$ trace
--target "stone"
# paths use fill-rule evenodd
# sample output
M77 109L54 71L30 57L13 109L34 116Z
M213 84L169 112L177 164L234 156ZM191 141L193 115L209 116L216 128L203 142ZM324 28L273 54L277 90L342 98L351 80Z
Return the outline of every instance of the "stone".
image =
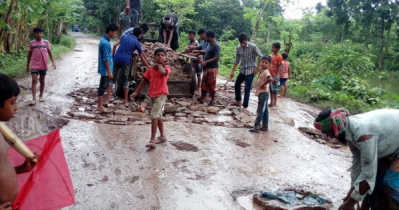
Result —
M208 113L218 114L220 112L220 108L216 107L207 107L206 109Z
M183 107L187 107L187 108L191 107L191 103L190 102L180 101L176 101L176 105L177 104Z
M295 126L295 122L292 118L288 118L284 120L284 123L289 125L293 127Z
M131 114L131 112L123 110L116 110L115 112L114 110L114 115L119 116L126 116Z
M131 124L133 125L142 125L146 124L146 122L140 121L136 121Z
M206 107L206 105L202 104L198 104L200 105L196 105L194 109L193 107L192 110L197 111L204 111L204 110Z
M203 121L198 118L195 118L191 121L194 123L201 124L202 122Z
M189 121L191 120L186 117L176 117L176 121L183 122L191 122Z
M132 116L141 116L144 114L141 112L133 112L129 114Z
M342 145L332 145L331 148L335 149L339 149Z
M240 111L236 109L234 109L233 111L232 109L232 114L236 116L240 114Z
M322 136L322 132L316 129L312 128L302 127L297 128L302 132L310 135Z
M185 113L187 109L186 107L181 107L177 109L176 112Z
M192 110L186 110L185 113L187 114L191 114L195 112Z
M76 112L74 115L75 118L82 119L96 119L96 115L94 114L92 114L84 112Z
M167 106L169 107L164 107L164 112L165 114L174 113L177 111L178 106Z
M232 115L232 111L231 111L227 109L225 109L221 110L218 114L223 115Z
M242 112L242 113L239 114L235 116L236 121L237 120L240 120L244 118L247 118L248 116L248 115Z
M176 113L175 116L178 117L186 117L186 113Z
M316 139L316 143L317 142L321 144L326 144L326 141L321 139Z
M125 122L110 122L110 124L115 125L127 125L127 123Z
M250 122L251 122L251 121L250 117L245 117L247 118L242 118L240 121L241 123L245 125L246 124Z

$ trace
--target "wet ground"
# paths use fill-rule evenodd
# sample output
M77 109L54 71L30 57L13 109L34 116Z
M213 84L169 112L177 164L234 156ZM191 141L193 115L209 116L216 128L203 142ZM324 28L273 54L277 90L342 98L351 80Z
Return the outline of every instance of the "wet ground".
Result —
M346 170L351 166L351 155L347 148L334 149L327 145L319 143L300 132L298 127L312 127L313 118L320 110L305 104L298 103L290 99L278 99L279 109L270 111L270 123L268 132L257 134L250 133L247 128L235 128L187 122L171 121L165 123L168 140L150 151L144 147L150 136L150 126L130 124L124 126L98 123L67 118L76 100L70 95L75 91L86 88L97 88L99 81L97 69L98 42L100 38L80 33L72 33L77 39L77 49L57 61L57 71L50 70L46 79L45 103L39 103L34 107L27 106L31 97L29 90L29 77L19 79L18 82L26 89L19 99L20 109L17 117L7 124L23 139L27 140L44 134L56 128L61 127L62 142L72 178L76 195L76 204L65 209L216 209L261 209L251 202L252 194L265 190L275 191L280 188L294 188L322 195L332 202L338 201L344 197L350 185L349 174ZM252 96L249 111L255 112L257 104L256 97ZM220 92L220 97L234 97L231 91ZM293 119L295 126L290 125L288 118Z

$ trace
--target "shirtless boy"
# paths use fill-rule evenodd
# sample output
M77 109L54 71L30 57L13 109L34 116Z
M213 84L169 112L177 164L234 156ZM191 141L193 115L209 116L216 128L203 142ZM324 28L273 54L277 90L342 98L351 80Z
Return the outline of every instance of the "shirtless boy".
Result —
M18 185L17 174L29 172L34 168L35 162L33 162L34 157L26 159L24 163L21 166L13 167L8 157L7 145L2 135L0 133L0 210L12 210L12 205L16 198L18 193ZM16 100L20 92L19 86L16 81L5 75L0 73L0 121L5 122L11 120L18 109L18 106Z

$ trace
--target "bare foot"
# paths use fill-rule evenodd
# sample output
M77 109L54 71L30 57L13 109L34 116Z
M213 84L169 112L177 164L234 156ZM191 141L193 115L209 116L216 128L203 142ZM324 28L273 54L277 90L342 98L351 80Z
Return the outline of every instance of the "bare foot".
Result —
M268 107L271 107L269 108L273 107L273 104L269 104Z
M283 95L279 95L278 98L283 98L284 96Z
M97 107L98 112L101 114L106 112L105 108L103 107Z
M124 105L125 107L129 107L129 103L127 102L125 102Z
M41 96L39 99L39 102L45 102L45 101Z

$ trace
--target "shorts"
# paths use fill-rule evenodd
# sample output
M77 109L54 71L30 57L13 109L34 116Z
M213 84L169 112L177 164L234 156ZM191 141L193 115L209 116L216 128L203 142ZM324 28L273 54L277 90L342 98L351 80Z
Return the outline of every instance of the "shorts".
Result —
M201 75L203 72L203 68L201 67L202 61L200 64L198 61L197 66L196 73L197 75Z
M280 78L280 86L284 86L288 79L289 78Z
M31 75L36 74L42 76L42 75L45 76L47 72L47 70L39 70L31 69Z
M98 96L103 96L105 92L106 92L109 85L109 80L108 76L101 76L100 82L98 90Z
M271 82L270 85L270 92L273 94L278 94L278 81L276 81L276 83ZM273 79L275 78L274 76Z
M167 95L165 94L163 94L155 98L151 98L150 103L152 109L150 115L151 120L158 119L162 119L162 112L165 102L167 98Z

